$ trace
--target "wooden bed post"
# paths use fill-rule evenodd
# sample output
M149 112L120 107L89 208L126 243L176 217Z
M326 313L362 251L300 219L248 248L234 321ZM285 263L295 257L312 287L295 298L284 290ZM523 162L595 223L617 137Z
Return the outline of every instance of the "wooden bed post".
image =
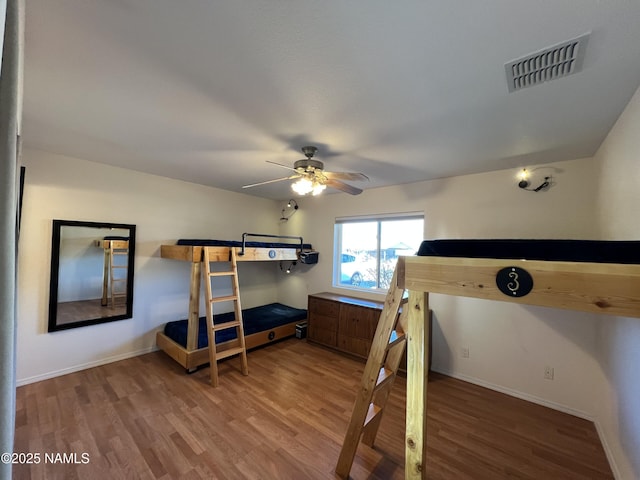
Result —
M192 351L196 350L198 346L197 344L199 325L200 284L201 280L201 266L202 264L200 259L196 260L194 259L191 264L190 292L189 305L188 327L187 344L187 350Z
M409 290L408 314L407 379L406 419L405 440L405 479L425 479L426 452L427 400L429 342L430 330L428 326L429 316L428 293Z
M106 247L107 242L103 241L102 243L103 253L103 280L102 291L101 306L108 306L108 290L109 286L110 264L110 259L109 257L110 253L110 249Z

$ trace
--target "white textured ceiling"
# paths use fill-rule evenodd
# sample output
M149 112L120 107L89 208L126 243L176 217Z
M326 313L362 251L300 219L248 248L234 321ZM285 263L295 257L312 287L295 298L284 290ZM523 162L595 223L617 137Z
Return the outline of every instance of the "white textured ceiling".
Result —
M640 2L636 0L457 0L447 1L425 0L270 0L27 0L26 7L24 146L278 200L292 197L288 181L242 191L241 185L285 176L288 172L264 160L290 164L303 157L300 147L315 144L327 170L364 172L372 181L353 185L366 188L592 156L640 83ZM591 31L582 73L509 94L503 65L513 59L578 36Z

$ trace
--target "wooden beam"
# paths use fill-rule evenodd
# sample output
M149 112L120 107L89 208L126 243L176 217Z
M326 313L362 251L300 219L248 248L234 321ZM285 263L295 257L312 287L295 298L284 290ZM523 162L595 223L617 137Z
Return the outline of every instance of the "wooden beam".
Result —
M241 251L241 247L234 247L223 246L219 247L208 247L212 261L228 261L230 257L229 251L232 247L236 252L238 262L245 261L277 261L281 260L294 261L298 261L298 249L292 248L246 247L244 256L238 255ZM161 245L161 257L170 259L186 261L202 261L203 255L203 246L179 245Z
M108 247L103 248L103 276L102 289L101 306L108 306L108 292L110 273L110 251Z
M187 245L161 245L161 257L163 258L193 262L198 262L202 260L202 247L191 246Z
M200 299L201 277L201 271L202 263L199 261L193 261L191 264L190 291L189 302L188 327L187 334L187 351L193 351L197 349L197 342L199 334L199 311Z
M240 255L241 249L240 247L234 247L237 255L237 262L248 261L276 261L281 260L294 261L298 261L298 254L296 249L290 248L246 247L244 255Z
M640 317L640 265L594 263L529 261L523 260L433 257L401 257L398 263L404 274L397 276L404 289L512 302L517 303L631 317ZM522 268L530 274L533 280L533 289L527 295L516 298L510 297L500 291L496 284L496 275L500 269L511 266Z
M426 479L426 451L427 399L429 344L428 311L428 293L409 290L409 302L404 308L408 310L407 340L407 391L406 414L405 443L405 478L409 480Z

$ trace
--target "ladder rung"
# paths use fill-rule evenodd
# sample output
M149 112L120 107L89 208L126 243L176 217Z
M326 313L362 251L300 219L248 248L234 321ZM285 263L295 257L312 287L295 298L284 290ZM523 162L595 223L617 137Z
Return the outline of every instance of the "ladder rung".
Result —
M115 269L127 269L127 266L118 266L114 265L110 268Z
M210 302L213 303L230 301L235 300L237 300L238 297L234 295L229 295L231 296L224 296L211 298Z
M385 384L389 381L393 379L395 375L393 371L384 367L382 367L379 372L379 374L376 383L375 389L377 390L379 389Z
M232 348L220 352L216 352L216 360L220 360L244 352L244 348L240 347L234 347L236 348Z
M377 415L381 413L382 409L373 403L370 403L369 406L367 414L365 418L364 425L365 426L373 420Z
M209 275L210 277L219 276L234 276L236 272L232 271L221 271L219 272L210 272Z
M398 343L404 340L405 338L405 333L400 330L395 329L397 330L392 331L390 337L387 349L389 349Z
M218 331L240 326L240 322L238 321L230 321L232 322L227 322L213 326L213 331Z

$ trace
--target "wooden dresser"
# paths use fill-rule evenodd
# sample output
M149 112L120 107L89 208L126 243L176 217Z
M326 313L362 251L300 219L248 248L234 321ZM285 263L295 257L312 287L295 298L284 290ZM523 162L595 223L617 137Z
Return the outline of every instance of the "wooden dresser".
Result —
M384 303L336 294L326 292L309 295L308 300L308 321L307 340L314 342L363 358L367 358Z
M375 332L384 303L331 293L325 292L308 295L308 315L307 340L362 358L367 359ZM430 334L428 367L431 368L432 354L432 343ZM401 362L400 371L406 371L406 353ZM432 311L430 311L428 329L432 331Z

